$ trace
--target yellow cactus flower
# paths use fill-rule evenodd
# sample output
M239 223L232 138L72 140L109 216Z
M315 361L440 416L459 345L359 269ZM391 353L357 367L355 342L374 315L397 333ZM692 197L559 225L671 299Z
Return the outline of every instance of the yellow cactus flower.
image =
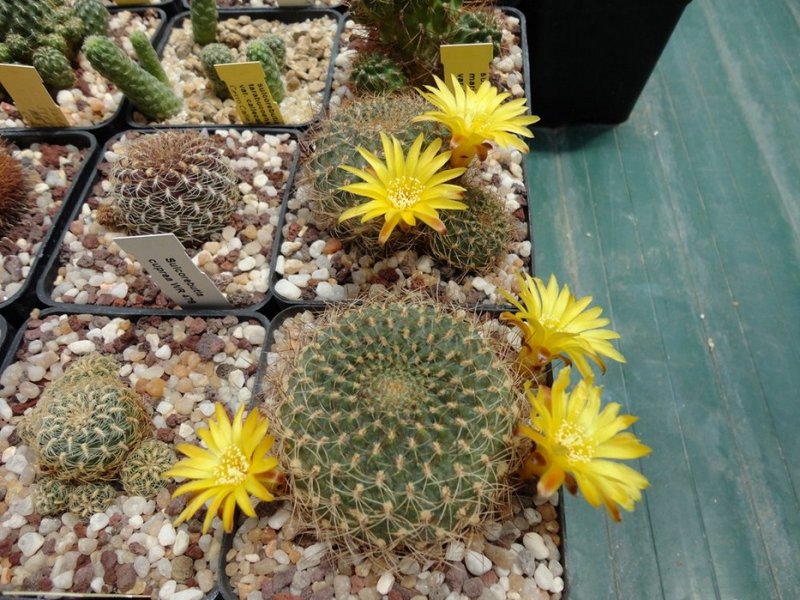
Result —
M610 321L601 317L603 310L599 307L587 308L592 300L591 295L577 300L565 284L560 291L555 276L551 275L546 287L541 279L525 274L519 277L521 290L520 295L521 302L505 290L500 290L501 294L518 309L517 313L503 312L500 319L510 322L519 328L522 333L522 347L517 361L525 374L536 376L553 360L559 358L569 365L574 364L584 377L590 377L592 373L587 358L596 364L605 372L604 356L624 363L626 358L611 345L609 340L618 339L621 335L609 329L603 329Z
M342 186L341 190L372 199L370 201L344 211L339 218L339 222L358 216L365 222L383 215L385 222L379 234L379 243L384 244L399 223L403 227L415 226L417 218L440 233L446 233L445 225L438 217L437 209L465 210L468 206L459 200L465 190L462 186L445 183L465 173L463 168L450 169L438 172L450 157L450 152L438 154L442 142L438 138L422 152L423 134L417 136L406 157L398 139L380 133L385 157L385 163L363 147L356 148L371 168L363 170L347 165L339 167L361 178L364 181Z
M441 79L435 77L436 86L425 86L428 92L417 90L421 95L438 109L415 117L412 121L438 121L451 131L451 166L466 167L477 154L479 160L486 160L491 141L504 148L514 148L526 153L529 147L517 136L534 137L528 126L538 121L538 116L525 115L526 109L524 97L507 101L511 94L501 93L485 80L477 91L463 86L452 75L452 91Z
M635 502L641 500L641 491L649 486L649 481L640 473L628 466L608 459L634 459L646 456L652 449L641 443L632 432L622 432L638 419L631 415L619 415L620 404L611 402L600 411L602 389L582 379L570 394L566 391L570 378L570 367L561 370L551 391L540 387L535 397L528 386L526 390L531 404L531 425L521 422L517 431L536 443L536 451L523 467L523 476L535 475L539 477L537 490L540 495L549 496L566 482L568 491L574 494L579 489L589 504L596 508L603 504L615 522L620 520L619 506L632 512Z
M207 501L211 500L203 524L203 533L207 532L215 515L221 510L224 529L228 532L232 531L234 511L237 504L247 516L256 516L249 494L265 501L270 501L274 499L269 489L276 481L275 469L278 463L275 457L267 455L273 444L273 438L267 434L268 420L255 409L250 412L247 419L243 421L244 406L240 407L231 423L222 405L217 403L215 409L216 420L209 420L209 428L197 429L197 434L206 445L207 449L190 444L177 444L177 450L187 456L165 473L163 477L181 477L194 480L183 484L174 491L173 498L190 492L196 494L177 518L175 525L182 523L198 511Z

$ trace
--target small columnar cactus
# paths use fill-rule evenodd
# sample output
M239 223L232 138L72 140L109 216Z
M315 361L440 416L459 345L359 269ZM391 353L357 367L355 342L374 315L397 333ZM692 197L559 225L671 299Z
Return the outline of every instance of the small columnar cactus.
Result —
M83 23L84 35L95 35L104 36L108 34L108 23L110 14L103 4L101 0L75 0L74 7L74 12L76 16Z
M215 95L221 99L231 97L227 86L217 73L214 65L223 64L227 64L235 62L235 58L232 51L226 44L218 43L212 43L207 45L202 49L200 58L204 73L212 85Z
M218 20L218 12L216 0L193 0L190 5L193 36L195 43L204 46L216 41L216 32Z
M246 53L246 57L248 61L260 62L264 71L266 82L273 100L278 103L282 101L285 95L285 88L281 76L280 68L271 48L263 40L256 40L247 44Z
M166 480L162 476L177 460L173 449L166 443L156 440L146 440L129 454L120 472L120 479L126 494L147 497L154 497L166 484Z
M107 480L116 476L128 453L150 433L151 423L141 397L121 382L104 375L93 376L84 370L85 365L79 365L80 376L74 376L71 382L47 387L29 417L28 427L39 471L53 478L67 481L92 482Z
M518 460L513 444L513 429L520 410L511 372L471 315L455 313L432 303L404 297L370 301L356 308L333 309L317 320L313 332L277 380L278 401L273 422L281 468L286 472L300 514L316 526L320 537L394 564L400 554L411 552L432 560L441 559L448 541L466 538L508 490L507 477Z
M110 39L99 36L90 36L82 46L86 57L95 69L117 86L134 105L146 116L155 120L163 120L177 113L182 107L182 102L170 88L130 59L125 52L114 44Z
M222 154L222 150L211 137L197 132L169 132L141 136L130 143L112 169L110 197L113 203L101 215L101 222L106 225L120 227L135 235L162 233L173 233L183 242L204 242L227 225L240 200L238 181L228 161Z
M29 213L32 206L33 200L31 195L29 182L22 165L17 159L12 156L10 151L4 142L0 141L0 237L4 236L14 227L20 224L25 215Z
M41 77L45 85L54 89L63 89L71 87L75 82L75 75L69 62L65 55L57 49L46 46L41 46L34 52L32 61L34 66Z
M260 41L269 47L280 69L284 69L286 65L286 56L287 54L286 45L283 39L280 35L273 33L269 33L261 37Z
M112 485L96 483L88 483L75 486L71 489L68 499L68 507L69 511L84 519L88 518L97 513L105 512L115 501L118 495L117 491Z
M359 92L378 93L387 93L401 90L408 87L408 82L399 64L381 52L372 51L359 54L352 71L351 82L354 88Z
M33 501L36 511L42 516L46 516L59 515L67 510L69 503L70 494L74 488L71 484L52 478L45 477L37 481L33 494Z
M148 36L143 32L138 30L130 34L129 39L133 47L140 65L149 73L166 85L170 84L169 80L158 56Z

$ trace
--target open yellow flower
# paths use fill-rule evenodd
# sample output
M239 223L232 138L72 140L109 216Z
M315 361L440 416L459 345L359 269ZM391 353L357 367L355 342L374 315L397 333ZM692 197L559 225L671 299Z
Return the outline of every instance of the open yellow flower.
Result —
M609 340L618 339L621 335L609 329L603 329L610 321L601 317L603 311L601 307L587 308L592 300L591 295L577 300L565 284L560 291L555 276L551 275L546 287L541 279L525 274L519 278L521 290L520 295L521 302L505 290L500 290L501 294L518 309L517 313L503 312L500 317L516 326L522 331L522 348L517 361L523 371L534 375L543 370L552 360L559 358L568 364L573 364L585 378L593 374L587 359L597 364L604 373L605 367L602 356L625 363L624 357L611 344Z
M463 187L447 182L464 174L465 168L450 169L438 172L450 157L450 152L437 154L441 146L441 140L437 139L422 152L423 134L417 136L406 157L398 139L380 133L385 157L385 163L363 147L356 148L369 165L370 169L363 170L347 165L339 167L361 178L364 181L341 186L342 190L372 199L370 201L344 211L339 218L339 222L358 216L365 222L383 215L385 222L379 234L379 243L384 244L398 224L407 227L416 225L417 218L440 233L447 232L444 223L439 219L437 209L466 210L467 205L459 201L464 191Z
M425 86L428 92L418 91L421 95L438 109L415 117L412 121L438 121L451 131L452 166L467 166L477 153L479 160L486 160L491 141L504 148L514 148L526 153L529 147L517 136L534 137L528 126L538 121L538 116L525 115L526 109L524 97L507 101L511 94L501 93L485 80L477 91L463 86L452 75L452 92L441 79L435 77L436 86Z
M633 433L623 431L638 419L631 415L619 415L620 404L611 402L600 411L602 389L582 379L570 394L566 391L570 378L570 367L561 370L551 391L540 387L536 396L530 391L530 386L526 389L531 405L531 425L520 423L518 431L536 443L536 451L523 467L523 476L535 475L539 477L537 490L540 495L550 496L566 481L567 489L574 494L577 486L586 500L595 508L603 504L616 522L620 520L619 506L632 512L635 502L641 500L641 491L649 486L648 479L630 467L610 459L635 459L648 455L652 450L640 442Z
M247 516L256 516L249 494L262 500L271 501L273 497L268 488L274 484L276 477L274 470L278 463L277 458L267 455L273 444L273 438L267 435L268 420L260 415L259 410L252 410L243 423L244 406L240 407L231 423L222 405L217 403L215 409L216 420L209 420L209 428L197 429L197 434L206 445L207 450L191 444L177 444L177 450L187 456L165 473L164 477L181 477L194 480L183 484L174 491L173 498L188 493L196 493L176 521L175 525L182 523L198 511L206 502L211 500L203 524L203 533L207 532L215 515L221 510L224 529L228 532L232 531L234 511L237 504Z

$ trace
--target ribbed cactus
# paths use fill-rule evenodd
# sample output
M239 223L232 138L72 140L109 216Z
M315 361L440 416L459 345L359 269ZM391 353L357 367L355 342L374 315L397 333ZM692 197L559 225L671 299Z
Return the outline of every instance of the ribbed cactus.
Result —
M117 86L144 115L155 120L163 120L179 112L182 107L182 102L169 87L135 63L118 47L110 39L100 36L90 36L82 46L86 57L95 69Z
M265 42L261 40L256 40L247 44L246 53L246 57L248 61L260 62L264 71L266 82L273 100L278 103L282 101L285 95L285 89L283 81L281 77L281 70L270 46Z
M162 474L172 467L177 460L172 447L158 440L146 440L129 454L120 472L120 479L126 494L147 497L154 497L166 484L166 480L162 478Z
M29 427L32 445L40 472L60 480L84 482L103 481L114 477L124 462L127 454L150 433L151 424L143 402L137 394L121 382L104 375L93 376L87 364L77 361L66 373L72 377L72 382L57 384L46 389L30 416Z
M280 460L303 518L316 525L320 537L392 563L403 553L411 552L433 560L442 559L447 541L466 538L508 489L506 478L516 459L511 436L518 414L518 399L509 370L473 318L421 300L390 298L343 310L333 309L316 321L312 338L304 341L277 386L279 396L273 424Z
M267 45L271 50L274 57L280 69L284 69L286 65L286 56L287 54L286 45L283 39L280 35L273 33L269 33L261 37L260 41Z
M216 32L218 20L218 12L216 0L192 0L190 7L191 13L191 22L194 42L202 46L212 43L216 41Z
M196 132L167 132L141 136L130 143L112 169L110 196L112 202L109 214L103 215L102 224L121 227L135 235L161 233L173 233L183 242L204 242L227 225L240 200L238 181L221 148L209 136Z
M31 209L33 201L30 191L29 180L20 162L13 157L6 144L0 139L0 238L8 233L11 228L19 224L24 217Z
M101 0L75 0L74 7L75 15L82 21L84 28L84 35L95 35L104 36L108 34L108 23L110 14L103 4Z
M137 59L142 68L166 85L171 85L158 56L147 35L143 31L137 31L132 32L129 38L137 57Z
M439 234L431 230L427 238L431 253L433 257L465 273L480 273L494 265L507 249L512 235L508 216L505 210L503 199L475 184L468 184L462 200L468 206L468 210L455 212L443 212L440 216L447 229L446 234Z
M46 477L38 480L36 483L33 494L33 501L36 511L42 516L48 516L59 515L67 510L69 503L69 497L75 486L70 484L56 479Z
M32 61L34 66L41 77L45 85L54 89L62 89L71 87L75 82L75 75L69 62L63 53L54 48L46 46L41 46L34 52Z
M201 62L205 75L212 85L215 95L221 99L227 99L230 95L228 87L216 72L215 65L220 64L227 64L235 62L235 58L232 51L227 45L220 43L211 43L202 48L201 55Z
M359 54L357 59L353 66L351 77L351 82L355 90L360 92L375 93L379 94L398 91L408 87L408 82L400 66L393 60L381 52L370 51Z
M500 52L500 45L502 37L502 30L497 20L492 13L483 11L465 11L460 14L458 18L458 23L456 28L447 41L452 44L492 43L495 56Z
M75 486L71 489L68 499L68 507L69 511L85 519L97 513L105 512L116 500L118 493L114 487L108 484L90 483Z

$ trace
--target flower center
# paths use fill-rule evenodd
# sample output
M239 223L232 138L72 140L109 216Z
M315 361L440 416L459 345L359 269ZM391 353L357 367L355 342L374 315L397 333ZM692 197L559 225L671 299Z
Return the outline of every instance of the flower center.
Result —
M593 458L593 445L580 428L569 422L563 422L559 428L555 436L556 442L561 445L564 453L569 461L573 463L587 463Z
M245 455L237 446L231 445L223 452L217 465L214 469L214 476L218 485L238 485L245 479L250 465Z
M416 204L419 200L420 196L424 190L424 186L417 178L408 176L401 176L393 178L387 188L389 200L398 208L408 208Z

